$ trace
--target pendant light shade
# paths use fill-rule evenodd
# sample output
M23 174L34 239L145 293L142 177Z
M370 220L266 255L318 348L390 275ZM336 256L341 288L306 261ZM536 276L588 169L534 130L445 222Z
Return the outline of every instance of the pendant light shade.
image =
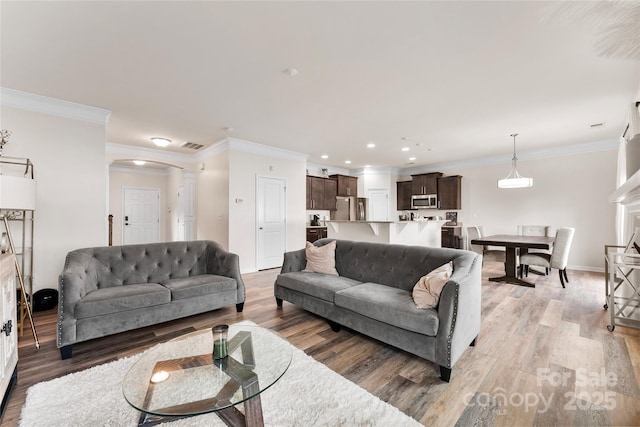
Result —
M532 187L533 183L533 179L521 176L518 172L517 169L516 142L515 141L518 134L511 134L514 140L514 148L512 162L512 167L511 171L508 176L503 179L498 180L498 188L519 188Z

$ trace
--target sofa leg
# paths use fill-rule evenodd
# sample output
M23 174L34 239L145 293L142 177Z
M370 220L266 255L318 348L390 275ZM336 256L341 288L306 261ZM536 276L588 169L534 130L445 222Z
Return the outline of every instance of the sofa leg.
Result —
M475 346L477 342L478 336L476 336L470 344L470 346L474 347Z
M331 328L334 332L338 332L341 330L341 326L339 324L329 320L328 322Z
M276 296L276 302L278 307L281 308L282 308L283 304L283 299L277 298Z
M61 359L63 360L68 359L72 357L72 345L68 345L60 348Z
M450 380L452 370L453 369L442 366L440 366L440 378L444 381L448 383Z
M243 311L244 303L243 301L242 303L240 303L236 304L236 309L238 313L241 313Z

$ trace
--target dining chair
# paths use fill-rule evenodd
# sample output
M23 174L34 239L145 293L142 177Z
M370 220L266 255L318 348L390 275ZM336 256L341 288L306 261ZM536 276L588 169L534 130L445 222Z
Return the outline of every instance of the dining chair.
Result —
M565 288L565 282L569 282L566 270L568 259L570 249L575 231L575 228L564 227L557 230L553 248L551 254L539 253L529 253L520 255L520 264L525 267L520 269L520 278L524 271L527 276L529 266L533 265L548 268L555 268L559 270L559 276L563 288Z
M517 234L523 236L550 236L550 231L551 227L543 225L518 225L517 230ZM523 253L544 253L548 254L552 253L548 250L540 249L531 249L527 250L525 249ZM550 269L546 268L544 274L548 275ZM523 268L522 264L520 264L519 269ZM541 273L535 272L541 274Z
M500 262L505 263L506 259L506 251L497 249L488 249L488 247L484 245L471 244L472 240L481 238L485 236L485 234L482 226L471 226L467 227L467 231L469 246L471 250L483 256L483 261L496 262Z

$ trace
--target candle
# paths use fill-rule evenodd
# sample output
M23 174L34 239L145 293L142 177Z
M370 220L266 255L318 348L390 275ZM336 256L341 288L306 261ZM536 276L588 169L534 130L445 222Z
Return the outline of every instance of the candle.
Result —
M221 359L227 356L227 343L228 325L217 325L212 328L213 340L213 359Z

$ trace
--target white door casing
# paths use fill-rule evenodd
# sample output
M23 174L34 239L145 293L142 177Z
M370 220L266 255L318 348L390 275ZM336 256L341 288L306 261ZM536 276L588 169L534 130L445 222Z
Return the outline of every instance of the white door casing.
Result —
M369 212L368 219L371 221L388 221L389 204L388 199L388 189L368 189L369 208Z
M159 219L160 215L159 208L159 201L160 189L150 189L123 187L123 244L130 244L153 243L159 241Z
M281 266L286 248L286 179L258 176L256 187L256 227L256 268L260 270Z

